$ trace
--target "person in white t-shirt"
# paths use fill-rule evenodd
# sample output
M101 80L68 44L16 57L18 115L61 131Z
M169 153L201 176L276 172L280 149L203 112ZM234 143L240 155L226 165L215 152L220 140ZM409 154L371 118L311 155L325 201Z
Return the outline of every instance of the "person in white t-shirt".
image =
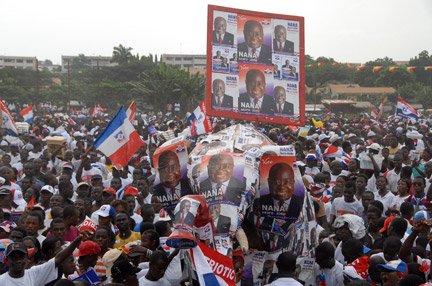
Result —
M324 242L317 246L316 250L316 254L315 263L313 269L314 276L316 279L318 285L344 286L343 269L343 265L334 258L335 249L331 243L327 242Z
M162 251L157 250L153 252L150 258L149 263L149 267L148 271L146 275L139 279L139 286L168 286L171 284L164 277L165 272L169 264L169 260L166 254Z
M362 218L363 208L361 203L354 198L356 187L354 182L349 181L345 184L344 191L344 197L334 199L332 205L331 211L330 222L332 222L337 217L341 215L348 214L354 214Z
M295 275L296 267L296 256L288 251L284 253L280 254L277 260L276 265L278 269L278 278L268 286L299 286L303 285L294 279Z
M9 266L8 272L0 275L0 285L17 286L25 286L29 285L36 286L42 286L56 279L58 275L57 267L71 255L82 239L87 239L90 234L89 230L85 230L72 242L63 250L47 262L40 265L34 266L29 269L26 269L29 261L28 252L27 248L23 242L13 242L7 247L6 260Z

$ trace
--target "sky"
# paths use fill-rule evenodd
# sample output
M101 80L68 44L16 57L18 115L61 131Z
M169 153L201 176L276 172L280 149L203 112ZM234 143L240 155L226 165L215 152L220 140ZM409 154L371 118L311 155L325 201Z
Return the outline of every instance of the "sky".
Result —
M35 56L40 60L50 59L54 64L60 64L62 55L77 55L82 53L88 56L111 56L114 46L122 45L133 48L132 53L141 55L156 54L206 54L207 8L209 4L255 11L300 16L305 17L305 52L315 58L321 56L330 57L340 62L362 63L387 56L396 61L407 61L425 49L432 55L432 0L364 0L360 1L344 0L266 0L232 1L218 0L163 1L127 0L120 1L106 0L78 0L72 1L50 0L0 0L0 55L15 56Z

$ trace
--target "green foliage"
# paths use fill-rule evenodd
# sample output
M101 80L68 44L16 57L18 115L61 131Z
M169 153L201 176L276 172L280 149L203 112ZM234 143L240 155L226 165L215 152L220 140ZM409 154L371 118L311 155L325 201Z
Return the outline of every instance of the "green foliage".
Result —
M121 44L117 47L112 48L114 49L112 56L111 62L116 62L120 64L120 65L128 63L133 57L131 52L133 48L129 47L127 48Z
M387 69L383 71L382 70L378 73L379 75L375 83L376 86L382 86L398 88L399 87L407 84L411 84L415 83L415 77L413 73L409 73L407 70L402 67L400 67L392 72L391 72Z

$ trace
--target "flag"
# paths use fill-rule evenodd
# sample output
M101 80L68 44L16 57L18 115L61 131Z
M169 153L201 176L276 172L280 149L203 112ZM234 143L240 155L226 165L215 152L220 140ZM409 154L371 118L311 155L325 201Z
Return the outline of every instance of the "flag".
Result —
M356 69L359 71L367 67L364 65L360 66Z
M384 108L384 104L387 99L387 97L384 97L381 103L380 104L378 112L376 119L379 120L382 114Z
M340 64L336 62L335 62L331 64L333 65L331 66L338 66Z
M354 64L349 63L345 63L345 65L350 67Z
M376 72L382 69L382 66L374 66L372 71L375 72Z
M318 65L319 66L327 64L324 62L319 62Z
M318 119L319 120L315 120L315 118L312 118L312 121L315 127L322 128L323 128L323 122Z
M33 107L31 104L30 106L22 110L20 113L23 117L25 122L32 124L33 122Z
M389 67L389 71L392 72L396 70L397 69L399 68L397 67Z
M101 104L97 104L93 110L92 117L97 117L100 113L104 113L106 111L99 105Z
M189 117L188 120L189 124L191 124L190 134L191 136L203 134L210 132L213 130L213 126L209 116L206 115L206 109L204 99L201 103L194 111Z
M193 265L196 271L198 276L199 285L214 286L226 286L224 285L232 286L236 286L235 277L235 273L232 261L230 258L208 247L204 243L199 242L197 246L191 249L190 250L191 257Z
M72 127L77 125L77 124L70 116L68 119L69 123Z
M134 126L135 118L135 103L133 100L132 102L126 111L126 114L129 119Z
M372 105L371 110L371 116L376 119L377 119L378 115L374 107Z
M17 128L14 121L7 108L4 102L0 99L1 110L2 114L2 122L1 127L5 128L8 134L12 136L18 137L18 133Z
M406 102L399 96L398 99L396 112L396 116L399 116L404 118L413 119L417 121L419 118L417 110L416 110Z
M309 64L307 65L305 66L307 67L313 67L313 64Z
M425 69L425 71L432 70L432 66L426 66Z
M417 67L407 67L407 71L409 72L413 72L413 70Z
M129 160L137 150L139 148L144 144L138 133L131 124L127 117L123 107L121 107L117 113L98 137L94 143L95 148L104 153L105 156L109 157L115 167L119 170L125 166L126 166Z

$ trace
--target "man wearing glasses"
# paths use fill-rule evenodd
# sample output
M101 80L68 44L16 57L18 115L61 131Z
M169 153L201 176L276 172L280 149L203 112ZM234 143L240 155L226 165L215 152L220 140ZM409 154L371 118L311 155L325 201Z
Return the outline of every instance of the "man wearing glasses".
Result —
M176 154L172 151L167 150L161 153L158 162L158 170L160 179L160 183L154 187L154 196L158 197L160 202L164 208L174 208L176 204L182 196L193 194L187 179L182 179L179 160Z
M268 180L269 189L270 193L261 197L260 201L261 203L261 215L266 216L270 216L284 218L297 218L299 215L302 208L304 198L299 196L294 195L294 182L295 184L294 173L292 167L285 163L277 163L270 168Z
M245 42L238 44L238 50L239 60L242 61L255 62L260 63L271 64L272 60L272 50L270 46L263 44L264 36L263 27L258 21L254 20L250 20L245 23L243 33Z
M265 94L266 89L266 85L265 76L263 72L257 69L252 69L247 72L245 81L247 92L240 95L238 99L238 105L239 111L248 112L254 112L266 114L274 114L276 111L276 103L270 95Z
M222 201L225 203L235 205L239 205L241 200L241 194L245 189L245 182L233 177L234 161L230 155L226 154L217 154L211 157L207 166L208 172L208 178L201 182L200 186L201 194L203 194L208 202Z

